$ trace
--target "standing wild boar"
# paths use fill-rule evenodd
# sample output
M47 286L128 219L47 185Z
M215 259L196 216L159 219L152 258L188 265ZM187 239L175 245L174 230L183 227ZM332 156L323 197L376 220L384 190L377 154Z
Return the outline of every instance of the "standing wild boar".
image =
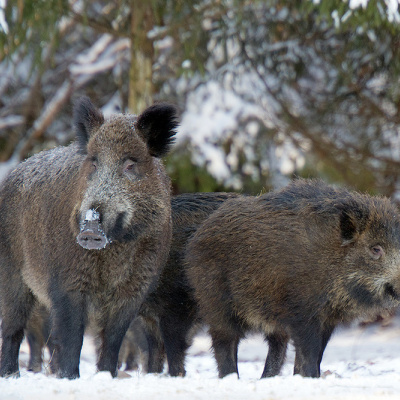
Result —
M118 354L123 337L150 287L155 283L168 255L171 237L170 183L159 158L168 151L177 127L175 107L167 104L152 105L137 117L130 115L115 115L107 121L86 97L75 105L74 117L77 139L73 144L40 153L21 164L13 171L0 189L0 301L2 320L2 340L0 376L18 375L18 353L24 330L32 308L37 300L50 310L55 361L58 377L79 378L79 362L84 330L90 310L100 330L97 367L99 371L110 371L114 377L117 372Z
M148 372L162 372L164 361L164 348L167 357L170 376L185 376L184 360L186 351L190 344L191 334L195 325L199 322L197 306L193 296L193 291L187 280L184 263L184 254L188 240L196 230L199 225L228 199L238 197L237 193L190 193L172 197L171 203L172 211L173 231L170 254L166 264L162 271L158 285L144 302L140 313L143 319L149 345Z
M170 376L185 376L184 362L185 353L190 344L191 334L199 321L196 302L193 297L193 291L187 281L183 259L187 242L202 222L228 199L238 197L238 193L190 193L171 197L171 208L173 228L171 247L168 260L162 271L157 285L142 304L140 315L131 324L127 332L120 350L119 359L119 364L125 363L126 370L138 368L138 363L143 363L143 371L154 373L159 373L163 371L166 352ZM52 344L52 338L48 331L49 319L47 311L42 308L32 313L26 331L30 348L30 365L35 366L34 371L41 371L41 354L43 343Z
M186 260L188 264L187 274L204 320L209 326L220 377L237 372L237 348L240 340L249 329L262 330L272 341L274 351L267 359L262 377L278 374L284 359L288 337L293 340L296 351L295 372L308 377L319 377L320 365L324 350L335 327L340 323L399 304L400 296L400 218L394 205L386 198L368 196L327 185L321 181L297 180L281 190L255 198L243 198L228 200L200 226L187 246Z

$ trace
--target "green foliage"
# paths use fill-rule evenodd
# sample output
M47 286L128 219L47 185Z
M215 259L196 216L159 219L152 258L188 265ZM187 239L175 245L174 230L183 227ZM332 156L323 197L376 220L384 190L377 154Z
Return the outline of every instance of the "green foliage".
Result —
M330 24L334 24L339 31L343 31L350 29L361 31L377 30L377 32L383 29L393 34L400 33L400 28L399 23L390 19L387 6L385 0L369 0L365 8L361 6L352 9L349 4L350 0L321 0L317 4L313 1L309 0L301 2L302 11L317 13L319 20L327 20Z
M10 56L18 49L22 46L34 51L36 60L41 56L44 44L50 40L54 40L57 31L56 26L61 17L67 13L68 7L68 0L14 0L7 2L5 10L5 18L10 32L6 35L4 32L0 34L0 60Z
M228 191L230 190L219 183L209 174L205 168L194 165L192 161L189 153L182 148L180 148L171 153L166 159L166 165L167 171L171 179L173 192L175 194L201 192L213 192Z
M400 23L389 19L386 0L369 0L366 7L350 8L348 0L224 0L148 0L153 12L152 21L155 25L147 36L155 43L169 37L173 37L173 47L161 46L155 50L153 83L160 88L169 80L171 86L178 86L173 78L184 75L189 89L166 92L169 100L183 104L187 93L198 85L213 79L218 80L224 89L235 90L228 84L250 72L261 77L254 90L264 91L268 95L251 93L244 87L239 88L238 95L248 103L269 105L269 94L278 105L276 118L288 128L281 134L289 136L296 133L311 142L309 153L313 159L298 174L310 176L321 176L328 180L344 181L362 190L375 191L379 180L372 170L376 169L385 180L387 176L397 174L394 164L390 165L375 159L376 150L384 141L382 133L390 134L384 125L400 126L399 118L393 113L389 115L388 109L398 110L400 102L398 79L400 72L399 42L400 34ZM68 71L68 60L63 58L63 48L76 55L95 42L94 36L109 33L116 38L131 37L132 14L142 5L141 0L118 0L111 2L104 0L73 2L69 0L7 0L5 12L9 33L0 32L0 62L10 57L18 50L22 60L25 54L36 61L33 66L44 62L44 49L52 48L65 65L57 71ZM206 166L199 168L191 162L189 150L181 148L168 157L167 164L175 192L212 191L227 190L207 172ZM244 192L255 194L274 181L268 166L252 175L243 167L249 164L248 153L243 152L238 159L238 169L231 172L241 181ZM265 136L255 139L253 166L260 165L268 156L263 146L276 139ZM97 91L108 91L100 103L106 103L107 96L127 85L127 79L120 79L122 87L116 88L110 78L110 85L101 87L102 77L97 75L93 82ZM63 16L72 19L74 28L70 31L81 32L75 37L57 37ZM292 109L287 93L296 93L302 100L302 110ZM53 79L46 83L38 82L38 90L46 86L46 101L54 92ZM27 113L30 119L26 126L36 119L36 110ZM0 143L0 151L7 146L4 139ZM308 81L310 86L301 86L301 81ZM66 76L59 75L59 81L65 81ZM58 41L60 46L47 46ZM5 105L14 102L2 99ZM10 115L19 113L10 108ZM234 131L230 137L237 141ZM314 78L316 70L321 76ZM42 71L49 66L42 65ZM91 29L81 29L89 25ZM82 90L90 90L87 85Z
M372 195L375 195L382 192L381 188L378 187L374 175L369 169L361 168L356 170L348 169L344 173L342 168L339 169L337 165L335 165L326 158L319 158L314 156L310 156L307 163L305 165L300 171L296 171L295 177L310 178L321 178L329 182L350 186L354 189L363 192L367 192Z

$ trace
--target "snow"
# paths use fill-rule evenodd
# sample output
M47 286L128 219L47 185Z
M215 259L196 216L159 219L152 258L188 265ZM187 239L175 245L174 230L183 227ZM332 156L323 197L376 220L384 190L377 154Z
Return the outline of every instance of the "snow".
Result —
M197 165L206 167L209 173L220 182L236 190L242 190L242 182L237 173L240 155L245 154L246 162L242 167L245 174L252 176L254 180L259 180L258 156L265 160L265 152L261 149L263 140L259 138L260 120L265 128L274 128L278 123L275 118L276 112L276 105L271 97L265 96L265 91L261 90L265 101L252 99L246 100L236 93L244 93L250 87L254 87L253 97L257 97L254 93L260 93L259 80L255 74L243 74L233 82L229 81L230 74L225 74L225 83L213 79L201 84L188 94L186 103L177 137L177 145L185 146L189 142L193 149L192 154L192 162ZM305 162L303 154L297 149L289 139L276 135L275 140L280 142L276 145L272 140L268 140L269 153L268 162L268 169L275 172L272 180L282 181L281 174L291 174L297 168L303 166ZM228 153L222 144L230 142ZM296 114L294 100L292 114ZM233 85L237 90L231 90Z
M253 400L306 399L317 398L325 400L338 399L400 399L400 320L395 318L390 326L370 325L366 327L355 326L339 329L328 344L321 366L324 376L319 379L304 378L292 375L294 355L293 347L289 348L286 362L279 377L260 380L267 350L267 346L259 335L254 335L241 342L239 349L239 367L240 379L233 375L218 380L216 365L211 352L209 338L204 332L198 335L189 351L186 364L188 374L183 378L171 378L166 373L145 375L140 372L121 373L119 378L113 380L108 372L96 373L93 338L85 337L81 360L81 378L73 381L48 376L44 373L35 374L27 371L28 349L25 342L20 350L21 378L17 379L0 378L0 400L33 400L47 398L58 400L91 400L160 399L177 400L182 399L215 400L222 399L237 400L247 398Z
M123 58L124 53L128 52L130 45L130 41L127 39L120 39L114 42L112 36L104 33L100 38L88 51L78 56L76 63L71 65L69 69L73 77L83 75L82 79L85 81L89 79L94 75L100 72L106 71L117 65L119 61Z
M6 5L6 0L0 0L0 31L2 31L7 34L9 30L8 27L8 25L5 19L5 15L4 12Z
M0 163L0 183L4 180L5 180L8 175L11 171L13 169L16 167L19 161L14 158L12 158L6 162Z
M389 22L399 23L400 21L399 4L400 4L399 0L385 0L387 17ZM348 1L350 9L356 9L359 7L366 8L369 2L369 0L350 0ZM314 1L314 3L318 3L315 0Z
M100 219L100 215L96 210L90 209L86 212L85 219L87 221L93 221L98 220Z

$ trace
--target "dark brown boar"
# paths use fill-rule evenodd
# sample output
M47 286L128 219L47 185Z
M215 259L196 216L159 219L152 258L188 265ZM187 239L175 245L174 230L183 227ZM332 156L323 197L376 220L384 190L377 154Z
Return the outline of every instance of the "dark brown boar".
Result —
M57 372L59 377L79 378L79 362L84 330L90 310L99 328L100 342L97 365L98 371L110 371L114 377L117 372L118 354L122 340L130 323L138 311L146 294L155 283L168 255L171 237L170 183L160 159L169 149L177 126L175 108L167 104L158 104L150 107L139 116L117 114L106 120L87 98L83 98L75 106L74 113L77 141L71 145L40 153L21 164L11 173L0 190L0 303L2 319L2 346L0 376L18 375L18 353L24 330L33 306L38 301L50 310Z
M193 297L193 291L186 278L184 262L184 254L188 240L196 230L199 225L228 199L239 197L238 193L189 193L172 197L171 203L173 227L173 231L170 254L166 264L162 271L158 285L149 295L143 305L140 313L143 319L148 342L149 350L147 372L156 373L162 372L166 355L168 363L169 375L174 376L185 376L184 362L186 351L190 345L193 331L200 322L195 301Z
M335 327L339 324L399 304L400 294L400 220L396 207L386 198L369 196L330 186L320 181L297 180L281 190L255 198L240 198L227 201L200 226L188 244L186 256L187 274L200 308L200 314L209 326L220 377L237 372L237 349L239 341L250 329L261 330L272 340L275 351L266 362L262 377L277 374L283 361L288 337L293 340L296 351L295 372L308 377L320 377L320 365L324 350Z
M124 339L119 356L119 364L125 363L125 370L136 369L138 364L142 363L142 371L152 373L162 373L166 356L168 360L169 372L170 376L185 376L184 362L186 351L190 344L192 335L200 322L197 311L197 307L185 275L185 267L183 262L184 254L187 242L202 222L228 199L239 197L238 193L190 193L172 197L171 204L173 231L170 254L167 262L160 275L158 284L143 303L140 314L131 324ZM29 342L31 354L30 363L37 365L39 344L48 341L47 337L40 337L41 326L49 325L45 310L41 309L41 314L34 313L33 320L28 326L34 328L33 332L27 329L27 337L32 338ZM39 364L36 369L40 370Z

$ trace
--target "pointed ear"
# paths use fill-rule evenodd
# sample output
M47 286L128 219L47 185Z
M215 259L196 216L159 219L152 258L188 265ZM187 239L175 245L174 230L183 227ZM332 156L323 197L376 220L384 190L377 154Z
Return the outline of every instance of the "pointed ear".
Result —
M158 103L146 109L142 114L138 116L136 123L136 127L139 133L144 139L148 146L150 154L155 157L160 157L166 154L169 150L174 141L174 137L178 126L177 117L177 110L175 106L165 103Z
M76 131L76 138L80 148L84 152L86 152L86 147L90 137L94 130L96 129L104 123L104 117L102 113L99 109L94 106L88 97L85 96L80 98L75 102L74 107L73 118Z
M343 204L340 208L340 227L342 243L342 246L346 246L356 241L360 235L366 228L369 216L368 210L362 208L358 205L353 203L354 204Z

